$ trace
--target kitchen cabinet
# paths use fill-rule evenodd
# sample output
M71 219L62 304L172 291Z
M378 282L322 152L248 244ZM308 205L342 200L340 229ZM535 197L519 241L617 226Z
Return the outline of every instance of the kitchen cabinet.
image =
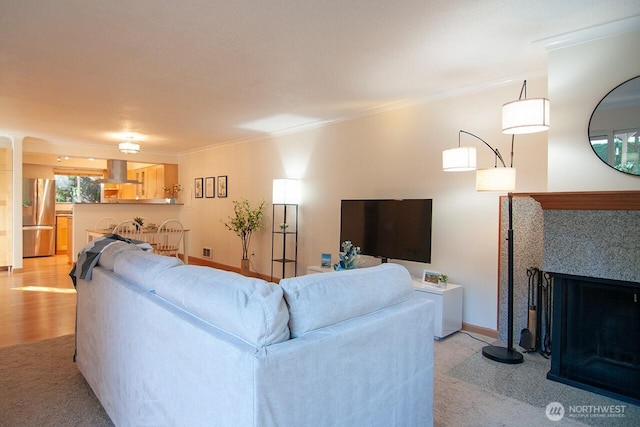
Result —
M163 189L178 183L178 166L173 164L161 164L133 170L133 175L130 179L135 179L142 183L137 185L137 191L136 196L140 198L166 198L167 194Z
M137 184L119 184L119 198L124 199L136 199L136 190L138 186ZM135 172L131 170L127 171L127 180L135 180Z
M169 197L164 190L165 187L170 187L178 183L178 166L174 164L159 164L142 168L133 169L127 170L127 180L136 180L140 184L104 184L104 196L106 200L113 199L147 199L164 198Z
M104 186L104 196L106 199L110 199L119 198L119 190L120 185L119 184L109 183L105 183Z
M69 218L67 215L56 215L56 254L66 254L69 248L68 247Z
M145 192L146 198L158 198L163 196L163 192L162 187L164 183L164 179L162 173L164 169L164 165L158 165L146 168L147 172L145 186Z

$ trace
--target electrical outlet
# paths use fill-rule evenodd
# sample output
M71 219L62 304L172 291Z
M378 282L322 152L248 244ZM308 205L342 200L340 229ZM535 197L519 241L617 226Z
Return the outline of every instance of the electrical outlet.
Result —
M212 257L212 253L211 248L207 247L203 247L202 250L202 256L205 258L211 259Z

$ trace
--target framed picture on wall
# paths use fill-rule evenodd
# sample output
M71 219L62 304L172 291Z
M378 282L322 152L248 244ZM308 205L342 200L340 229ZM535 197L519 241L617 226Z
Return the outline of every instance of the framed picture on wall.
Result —
M218 197L223 198L227 197L228 191L227 193L228 188L227 183L227 176L218 176L218 189L217 194L218 192Z
M195 198L202 198L203 196L203 178L196 178L195 181Z
M215 177L206 177L205 180L205 197L208 198L214 198L215 196Z

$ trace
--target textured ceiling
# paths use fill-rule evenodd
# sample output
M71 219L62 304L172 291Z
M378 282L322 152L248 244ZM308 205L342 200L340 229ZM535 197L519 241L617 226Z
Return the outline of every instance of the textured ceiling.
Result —
M257 131L252 122L278 115L282 120L268 123L272 132L296 125L319 124L361 115L381 108L508 81L546 74L547 56L543 40L640 14L640 1L524 0L348 0L264 0L0 0L0 133L28 136L56 144L114 145L121 138L116 134L129 131L142 135L143 151L178 153L220 143L258 138L266 133L264 126ZM299 116L293 123L283 119Z

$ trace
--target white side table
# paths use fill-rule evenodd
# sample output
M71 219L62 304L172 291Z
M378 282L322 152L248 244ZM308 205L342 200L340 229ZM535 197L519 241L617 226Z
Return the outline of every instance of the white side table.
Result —
M462 325L462 302L463 290L462 286L448 283L445 289L423 283L420 279L413 279L414 291L417 297L426 298L435 302L434 337L440 339L445 337L461 329Z

